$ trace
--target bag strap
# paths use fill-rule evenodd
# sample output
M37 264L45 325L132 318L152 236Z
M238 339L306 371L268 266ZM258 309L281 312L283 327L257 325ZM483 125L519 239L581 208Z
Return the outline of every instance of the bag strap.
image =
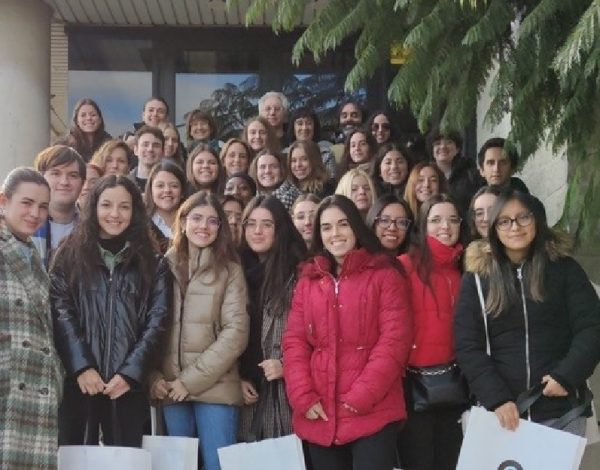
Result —
M583 415L592 402L593 394L585 384L576 391L577 397L574 401L574 406L570 410L560 417L546 422L545 425L559 430L564 428L575 419ZM523 392L517 397L516 404L520 415L524 413L542 396L545 384L541 383Z
M485 306L485 302L484 298L481 284L481 280L479 274L475 273L474 275L481 309L484 323L485 334L486 340L486 354L491 357L491 348L489 336L487 317Z

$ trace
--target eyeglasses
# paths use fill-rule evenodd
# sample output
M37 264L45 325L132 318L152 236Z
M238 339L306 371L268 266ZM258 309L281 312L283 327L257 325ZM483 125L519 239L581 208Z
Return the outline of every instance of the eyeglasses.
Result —
M380 130L378 129L385 130L389 130L391 129L391 125L388 123L383 123L381 124L377 123L373 123L371 127L372 130L375 131Z
M434 225L439 225L443 223L444 221L448 223L450 225L458 225L462 222L462 218L455 216L443 217L439 216L435 216L430 218L429 219L428 217L427 222Z
M213 228L218 228L221 223L218 217L210 216L205 218L205 215L195 214L190 216L186 217L187 220L195 224L202 224L205 220L207 226Z
M250 219L247 219L241 223L246 230L255 230L258 226L262 230L273 230L275 225L273 221L268 220L258 221Z
M387 229L393 224L400 230L404 231L408 230L411 224L411 220L406 218L401 217L397 218L383 217L379 218L379 217L375 219L377 224L381 227Z
M533 214L530 212L524 213L518 215L514 218L506 217L502 217L498 218L496 222L496 226L499 230L506 231L512 228L513 223L515 223L520 227L525 227L530 225L534 221Z

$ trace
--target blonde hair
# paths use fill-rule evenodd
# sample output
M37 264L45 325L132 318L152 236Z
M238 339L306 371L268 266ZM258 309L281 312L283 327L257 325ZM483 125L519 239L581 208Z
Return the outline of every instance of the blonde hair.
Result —
M352 183L355 178L359 176L364 177L368 184L370 189L370 207L374 204L376 196L375 186L372 179L366 171L357 168L353 168L355 169L348 170L340 179L336 188L335 193L336 194L342 195L352 200L351 196L352 190Z

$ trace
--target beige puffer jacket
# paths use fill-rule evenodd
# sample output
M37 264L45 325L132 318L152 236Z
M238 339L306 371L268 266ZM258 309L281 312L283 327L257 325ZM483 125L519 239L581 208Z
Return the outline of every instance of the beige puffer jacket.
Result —
M193 249L190 254L190 268L191 278L183 295L181 279L176 269L176 254L173 248L165 254L174 275L174 297L167 343L160 371L152 375L150 386L161 378L170 381L179 378L189 392L188 401L235 405L242 405L242 400L238 367L238 359L247 346L249 331L249 317L247 313L247 289L241 265L229 262L226 270L221 270L216 279L213 270L198 274L203 267L212 264L212 251L209 247L202 250Z

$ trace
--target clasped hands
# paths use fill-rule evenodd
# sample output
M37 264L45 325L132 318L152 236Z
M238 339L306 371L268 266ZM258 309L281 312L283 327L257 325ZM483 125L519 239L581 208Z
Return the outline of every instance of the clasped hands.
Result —
M90 395L103 394L109 396L110 399L115 400L130 390L130 386L127 382L121 375L117 374L107 383L103 381L97 370L91 368L84 371L76 379L82 393Z

